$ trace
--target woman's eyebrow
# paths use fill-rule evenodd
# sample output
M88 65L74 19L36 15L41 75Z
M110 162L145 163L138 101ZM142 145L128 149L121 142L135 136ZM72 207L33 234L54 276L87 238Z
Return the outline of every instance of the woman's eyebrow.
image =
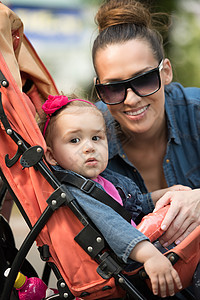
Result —
M146 67L143 69L130 75L129 77L125 79L119 78L109 78L107 80L107 78L103 80L107 83L114 82L122 81L127 79L136 77L136 76L144 74L142 73L146 73L146 72L151 70L157 67L148 66L150 67Z

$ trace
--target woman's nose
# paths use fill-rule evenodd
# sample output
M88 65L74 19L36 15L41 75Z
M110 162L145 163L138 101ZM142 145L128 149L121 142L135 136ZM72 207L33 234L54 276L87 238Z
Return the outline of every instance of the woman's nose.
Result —
M135 93L131 88L128 88L127 91L126 96L126 100L125 98L124 104L130 105L134 105L141 101L141 97L136 94Z

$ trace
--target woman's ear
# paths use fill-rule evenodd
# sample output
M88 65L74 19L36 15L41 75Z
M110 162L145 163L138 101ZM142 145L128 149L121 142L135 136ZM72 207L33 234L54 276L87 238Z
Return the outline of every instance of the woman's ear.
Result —
M164 84L166 85L170 84L173 78L173 75L172 68L170 60L166 58L165 60L164 58L163 66L164 76L163 81L164 79Z
M48 163L52 165L57 165L57 162L54 158L52 149L49 147L48 146L45 154L45 158Z
M94 88L95 86L95 84L98 83L99 83L99 79L96 77L94 77L93 82L94 80ZM99 100L100 98L97 92L96 93L96 94L98 98ZM93 89L95 90L95 88Z

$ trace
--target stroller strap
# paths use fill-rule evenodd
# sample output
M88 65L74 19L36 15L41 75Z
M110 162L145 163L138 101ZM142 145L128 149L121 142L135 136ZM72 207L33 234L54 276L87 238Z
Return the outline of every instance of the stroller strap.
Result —
M56 170L54 172L56 176L60 181L60 182L72 185L78 188L85 193L90 195L92 197L106 205L110 206L110 207L123 217L126 221L131 222L131 214L122 206L108 194L103 190L101 188L97 187L95 182L89 179L84 178L79 176L75 174L67 173L63 176L63 173Z

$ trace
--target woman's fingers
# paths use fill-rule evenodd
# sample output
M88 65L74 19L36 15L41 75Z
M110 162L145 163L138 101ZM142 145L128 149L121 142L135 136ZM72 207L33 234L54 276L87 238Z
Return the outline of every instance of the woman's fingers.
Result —
M162 204L171 202L170 207L161 225L161 229L165 231L160 241L165 247L173 242L179 243L189 234L200 224L200 189L195 190L175 192L167 192L158 202L158 207L164 205Z
M159 241L165 247L166 247L174 242L176 244L178 244L184 240L198 225L196 222L192 223L191 225L190 220L191 219L186 219L182 224L180 227L175 224L176 223L175 220L172 224L162 236ZM178 224L179 222L179 221L177 222ZM178 217L177 218L178 220Z
M173 196L173 192L168 191L170 192L166 192L157 202L155 206L155 208L153 212L155 212L159 209L171 203L171 197Z

